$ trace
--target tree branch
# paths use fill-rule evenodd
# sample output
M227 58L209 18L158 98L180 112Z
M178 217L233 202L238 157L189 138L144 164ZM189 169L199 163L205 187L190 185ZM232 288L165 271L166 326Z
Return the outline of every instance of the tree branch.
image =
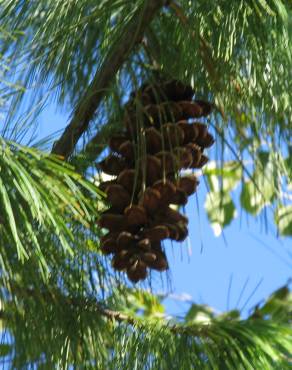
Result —
M98 156L105 148L108 144L108 141L114 130L116 126L109 122L101 126L97 133L93 136L85 147L84 150L79 153L71 159L71 163L78 168L78 170L82 172L86 170L95 160Z
M78 308L93 314L98 314L108 320L117 322L136 327L140 326L142 329L145 325L146 317L135 317L106 307L99 301L92 297L88 297L74 296L72 297L64 295L60 290L56 289L45 290L41 291L31 288L26 288L13 283L11 285L11 292L20 299L33 298L34 302L38 301L46 307L51 304L66 308L71 307L74 309ZM187 335L196 336L200 335L204 336L208 335L208 325L201 326L170 323L169 321L165 320L162 325L173 334L178 335ZM4 310L0 310L0 319L12 319L12 315Z
M66 158L71 154L78 140L88 127L89 123L92 118L113 78L121 67L134 46L141 42L145 30L160 8L166 4L166 0L146 0L143 6L136 11L123 33L118 43L116 43L111 47L100 68L96 73L91 83L88 87L83 97L76 108L71 121L66 128L61 137L55 144L53 148L52 153L60 155Z

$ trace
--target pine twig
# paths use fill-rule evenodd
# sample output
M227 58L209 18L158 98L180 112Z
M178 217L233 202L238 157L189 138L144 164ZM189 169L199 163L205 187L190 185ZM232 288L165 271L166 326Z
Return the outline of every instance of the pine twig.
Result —
M86 170L90 166L106 147L109 139L114 130L114 125L112 125L110 121L109 123L104 124L85 146L84 150L79 153L71 159L71 163L78 168L78 170L82 172Z
M54 145L52 152L67 158L73 151L77 142L81 136L86 130L95 112L104 96L106 91L114 77L123 64L127 57L136 45L141 42L145 30L161 7L166 4L166 0L147 0L142 7L137 10L126 27L118 43L116 43L111 47L100 68L96 73L92 81L88 87L83 97L76 108L71 121L66 128L61 137Z
M74 309L81 309L92 314L98 314L106 319L114 322L123 323L130 326L143 328L145 325L145 318L134 317L119 311L118 311L105 307L104 304L92 297L83 297L79 296L71 297L65 295L59 290L53 289L40 291L30 288L21 287L14 283L11 283L12 294L18 296L19 299L33 298L43 304L47 307L50 304L54 304L60 307L71 307ZM180 324L171 323L166 320L162 326L174 335L208 336L208 325L201 326ZM0 319L5 319L9 320L13 319L11 314L9 314L4 310L0 310Z

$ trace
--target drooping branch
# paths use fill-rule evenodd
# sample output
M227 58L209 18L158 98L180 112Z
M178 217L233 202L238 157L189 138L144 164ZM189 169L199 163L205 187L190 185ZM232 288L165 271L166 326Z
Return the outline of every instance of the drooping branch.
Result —
M54 145L52 152L67 158L73 151L77 142L81 136L86 130L95 112L104 96L107 89L118 71L121 67L132 50L141 40L146 29L161 7L166 4L166 0L147 0L142 7L137 10L126 27L118 43L113 44L103 62L100 68L96 73L93 79L76 108L71 121L66 128L61 137Z

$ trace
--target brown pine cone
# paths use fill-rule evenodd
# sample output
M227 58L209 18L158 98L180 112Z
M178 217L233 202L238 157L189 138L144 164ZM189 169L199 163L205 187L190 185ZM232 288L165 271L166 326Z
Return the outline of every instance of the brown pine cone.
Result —
M145 279L147 276L147 267L145 263L139 259L136 259L127 269L127 273L128 277L131 281L135 283L139 281L140 280L145 280Z
M152 189L153 189L159 192L160 196L160 205L163 206L167 206L172 198L176 192L176 188L174 184L170 181L166 180L159 180L152 185Z
M145 133L146 145L147 153L152 154L154 154L158 152L162 149L162 136L158 130L153 127L152 127L145 129Z
M112 232L116 232L125 230L127 227L127 221L125 216L123 215L107 213L103 213L100 218L98 222L99 226L103 228L105 228Z
M119 174L117 179L117 183L124 187L131 195L134 193L138 192L141 186L141 180L138 175L134 169L127 169L125 170L124 170Z
M121 212L125 209L130 202L131 200L130 196L126 189L122 186L118 184L114 184L110 185L106 188L105 193L107 194L107 198L108 202L112 205L113 209L114 209Z
M113 180L101 182L100 187L107 195L111 208L103 212L98 223L109 232L100 239L101 250L105 254L113 254L112 265L114 269L126 272L130 280L135 283L146 278L147 268L162 271L168 269L167 259L160 242L168 238L177 241L183 241L188 235L188 218L168 205L173 204L181 206L186 204L189 196L196 191L198 181L195 176L180 177L181 168L200 168L209 160L202 151L215 142L204 123L194 122L194 118L205 116L211 112L212 104L201 100L191 100L194 93L191 87L177 80L164 80L160 78L156 84L145 84L137 91L132 93L129 101L125 106L123 122L125 127L120 134L115 134L110 138L109 145L111 152L108 157L99 163L99 168L106 173L117 177Z
M124 213L126 217L128 226L137 226L141 225L141 226L147 223L147 215L145 210L142 206L138 205L130 205L125 209Z
M109 140L109 147L113 152L117 152L118 153L119 148L122 144L128 140L126 135L113 135Z
M114 155L112 154L110 155L102 161L98 163L98 165L101 170L107 174L115 176L120 175L118 174L126 168L126 164L124 159Z
M188 196L192 195L196 190L199 183L198 179L194 175L192 176L187 176L179 178L178 183L178 187L184 191Z
M143 194L140 200L140 204L141 204L149 215L151 215L155 213L159 207L161 202L161 195L159 191L150 187L148 187Z

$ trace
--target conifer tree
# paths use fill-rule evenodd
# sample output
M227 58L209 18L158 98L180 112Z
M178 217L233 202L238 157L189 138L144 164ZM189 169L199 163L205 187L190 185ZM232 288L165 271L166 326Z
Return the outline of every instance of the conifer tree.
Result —
M63 0L2 0L0 4L1 142L0 169L0 308L1 330L0 359L4 368L75 369L289 369L291 365L292 341L291 316L292 309L291 294L287 285L276 291L244 319L236 309L217 316L209 307L193 304L183 318L170 317L166 314L162 298L150 289L160 275L165 282L169 266L163 240L171 239L179 243L188 236L188 215L183 215L181 210L191 194L199 190L197 176L204 177L209 189L205 206L210 223L217 231L230 224L235 216L235 204L252 217L264 215L267 209L272 210L279 234L288 238L292 236L291 173L292 164L291 129L292 4L287 0L190 1L186 0ZM38 117L48 103L71 112L66 128L43 140L37 141ZM229 192L241 184L240 198L235 202Z

